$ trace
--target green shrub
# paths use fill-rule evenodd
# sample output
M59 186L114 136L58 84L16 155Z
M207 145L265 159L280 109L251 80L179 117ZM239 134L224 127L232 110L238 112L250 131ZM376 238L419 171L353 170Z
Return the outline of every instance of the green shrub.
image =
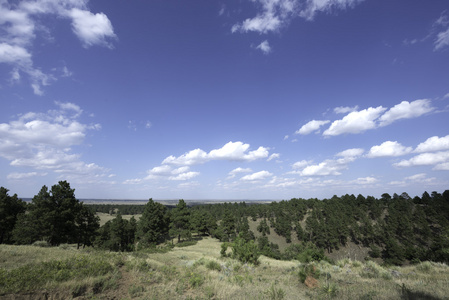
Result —
M201 274L194 272L190 272L188 275L188 280L190 287L195 288L199 287L200 286L204 283L205 279Z
M206 266L207 269L212 270L216 270L216 271L220 272L222 268L221 269L221 265L217 262L212 260L213 261L208 261L205 266Z
M298 274L299 278L302 283L304 283L307 277L311 276L312 277L316 279L318 279L320 275L320 271L318 269L314 264L303 264L305 265L301 265Z
M251 240L247 242L239 235L232 244L231 246L232 250L232 257L235 258L244 263L250 263L256 265L260 264L259 263L258 258L259 260L260 254L257 245Z
M284 290L280 288L276 288L274 283L272 283L271 287L266 291L265 292L269 299L275 300L279 300L284 299L285 295L285 294Z

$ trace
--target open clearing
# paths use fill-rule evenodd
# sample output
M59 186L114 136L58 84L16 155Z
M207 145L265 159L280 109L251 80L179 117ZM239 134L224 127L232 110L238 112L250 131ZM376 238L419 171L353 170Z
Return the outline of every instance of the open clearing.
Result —
M449 291L449 267L443 264L425 262L417 265L401 267L383 267L373 262L361 262L348 259L339 260L333 265L326 262L313 263L314 268L318 271L318 287L310 288L300 281L298 274L302 265L296 261L279 261L261 256L259 266L243 264L233 259L220 257L221 243L216 239L204 238L194 245L185 247L176 247L165 253L151 253L147 251L124 253L116 253L89 249L79 250L66 244L55 248L44 248L32 246L22 246L0 245L0 299L191 299L394 299L448 299ZM70 263L87 260L92 263L102 261L109 266L108 273L77 277L78 270L72 270L63 281L59 275L43 283L31 279L26 284L14 280L14 286L6 286L5 281L11 284L15 270L25 267L32 271L39 267L43 262L65 261Z

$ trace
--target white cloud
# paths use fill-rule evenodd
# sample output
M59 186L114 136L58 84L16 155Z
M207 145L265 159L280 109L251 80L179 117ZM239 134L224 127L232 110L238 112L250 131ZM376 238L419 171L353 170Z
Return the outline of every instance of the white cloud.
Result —
M192 172L187 172L179 174L175 176L171 176L167 179L172 180L183 180L183 181L191 179L199 175L201 173L197 172L194 172L190 171Z
M424 142L419 144L414 151L415 152L431 152L436 151L449 150L449 135L446 135L448 136L442 137L434 136L429 138Z
M101 13L94 14L90 11L73 8L68 12L68 16L72 19L72 24L73 32L76 34L83 44L83 46L87 48L94 45L103 45L108 47L112 47L112 45L108 40L112 38L116 38L111 22L105 14Z
M237 174L244 173L249 173L253 171L249 168L243 168L239 167L237 168L236 168L229 172L228 175L229 175L227 179L231 179L235 177Z
M319 131L320 127L331 122L328 120L314 120L310 121L304 125L298 130L294 133L296 134L307 135L313 132Z
M281 25L281 21L279 17L270 12L266 12L262 14L255 17L251 19L247 19L241 24L234 24L231 30L233 33L238 31L243 32L254 31L262 33L267 33L271 31L277 31Z
M255 48L260 50L265 54L269 54L272 50L270 46L268 41L266 40L264 41Z
M24 48L20 46L14 45L10 45L6 43L0 43L0 63L16 63L20 65L26 65L30 63L31 61L31 54Z
M439 19L434 23L434 27L438 27L443 29L438 33L434 42L435 47L434 48L435 50L439 50L447 46L449 46L449 26L448 28L449 22L449 18L447 14L447 11L444 11L441 15Z
M341 175L341 171L348 168L348 164L356 159L355 157L345 157L338 159L329 159L322 162L318 164L306 166L300 173L301 176L322 176L337 175Z
M312 161L300 160L302 161L295 162L292 166L293 169L302 169L308 165L312 163Z
M364 149L360 148L352 148L343 151L336 154L336 156L347 157L356 157L362 155L364 151Z
M17 180L26 179L38 176L45 176L48 174L46 173L31 172L25 173L19 173L15 172L7 175L7 179Z
M274 153L272 154L271 154L267 160L267 161L271 161L272 160L280 157L280 154L278 153Z
M408 160L403 160L398 163L394 164L394 166L399 167L407 167L427 165L435 165L434 170L445 170L446 165L449 161L449 151L443 151L441 152L427 153L423 153L415 156Z
M396 141L387 141L380 144L382 145L377 145L372 147L367 155L367 157L373 158L377 157L396 156L400 156L405 155L411 152L412 152L412 147L406 147L402 145Z
M376 128L375 120L387 109L380 106L375 108L371 107L360 111L351 112L340 120L335 120L327 130L323 132L323 135L328 136L334 136L349 133L355 134L363 132L372 129Z
M266 33L278 31L281 27L286 26L294 17L300 17L310 21L312 20L317 12L331 12L348 8L364 0L250 0L260 7L260 8L256 16L245 20L232 26L232 32L241 32L243 33L253 31L266 34Z
M367 176L369 177L357 178L357 179L350 182L351 183L359 185L371 185L378 182L378 179L373 177Z
M93 163L86 163L81 160L81 155L72 153L71 146L83 144L86 133L92 126L84 124L76 121L82 111L77 105L70 103L57 103L60 110L50 110L46 113L27 113L8 123L0 123L0 156L10 161L11 166L35 169L36 170L51 170L56 173L66 176L71 176L82 175L86 178L91 178L105 176L108 170ZM25 174L31 174L34 172L29 172Z
M264 170L264 171L257 172L252 174L246 175L241 178L242 181L256 181L265 179L272 176L273 174L269 172Z
M335 107L334 109L334 113L339 114L344 114L352 112L357 111L359 107L357 104L356 106L352 107L345 107L339 106L341 107Z
M259 159L268 157L269 152L267 148L261 146L257 150L249 151L250 144L245 144L241 142L229 142L221 148L212 150L208 153L200 149L192 150L178 157L170 156L163 160L162 164L187 165L192 165L201 164L213 160L247 161L251 161Z
M403 180L399 181L392 181L388 184L392 185L401 186L405 186L415 184L433 184L438 180L434 177L428 178L426 173L420 173L411 176L405 177Z
M432 111L434 109L431 105L431 101L428 99L419 99L421 100L416 100L409 103L408 101L403 101L399 104L396 105L383 114L379 119L380 123L379 126L384 126L388 125L397 120L402 119L415 118Z
M81 41L84 47L99 45L110 47L109 39L116 38L110 21L105 14L101 13L94 14L87 9L88 0L42 0L38 1L28 0L19 1L13 4L3 0L0 4L0 63L6 63L12 66L12 82L17 82L20 77L20 72L27 74L30 79L30 85L36 95L43 95L43 87L56 80L56 76L42 71L39 68L34 66L31 51L34 47L33 42L39 33L45 41L51 34L49 29L40 24L39 18L43 16L50 16L60 20L71 19L73 31ZM65 66L59 76L64 77L73 75Z
M308 20L313 20L317 12L331 12L334 10L339 9L343 10L352 7L356 4L364 0L312 0L307 2L306 6L300 11L299 15L304 18Z

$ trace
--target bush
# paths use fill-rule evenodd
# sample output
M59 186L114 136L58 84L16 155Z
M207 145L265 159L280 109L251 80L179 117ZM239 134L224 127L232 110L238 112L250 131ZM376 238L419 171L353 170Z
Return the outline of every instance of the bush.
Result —
M320 274L320 272L316 267L314 264L304 264L303 266L302 264L298 273L299 278L302 283L304 283L307 277L311 276L312 277L316 279L319 278Z
M206 268L210 270L215 270L219 272L220 272L222 268L221 269L221 265L218 262L214 261L208 261L206 264Z
M251 240L247 242L239 235L232 244L231 246L232 250L232 257L237 259L243 263L250 263L256 265L260 264L259 263L258 258L259 260L260 254L257 245Z

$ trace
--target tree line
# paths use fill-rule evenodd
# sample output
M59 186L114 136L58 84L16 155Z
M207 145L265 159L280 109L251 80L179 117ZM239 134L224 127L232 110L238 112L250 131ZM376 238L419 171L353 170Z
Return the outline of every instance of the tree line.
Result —
M74 191L66 181L62 181L48 189L45 185L29 204L18 199L17 195L9 196L6 188L0 188L0 243L30 244L43 239L53 246L63 243L76 243L80 246L91 246L114 251L130 251L154 246L169 241L181 242L191 239L193 235L208 235L219 239L223 242L242 241L256 245L260 253L278 259L289 259L301 257L305 259L323 259L325 252L330 253L351 243L370 248L369 255L373 258L381 258L388 264L401 264L407 261L418 261L429 260L449 263L449 189L441 194L437 192L427 193L412 198L406 193L389 195L385 193L379 198L350 195L336 196L324 200L295 198L268 204L232 203L197 205L189 208L183 199L178 204L169 208L151 199L144 205L111 206L86 205L75 198ZM290 246L282 253L279 246L269 241L268 236L272 231L283 237ZM115 213L116 217L100 227L95 211ZM143 215L138 221L133 217L129 220L122 218L124 212L139 212ZM250 229L249 220L257 222L258 238ZM294 235L301 243L291 243Z

